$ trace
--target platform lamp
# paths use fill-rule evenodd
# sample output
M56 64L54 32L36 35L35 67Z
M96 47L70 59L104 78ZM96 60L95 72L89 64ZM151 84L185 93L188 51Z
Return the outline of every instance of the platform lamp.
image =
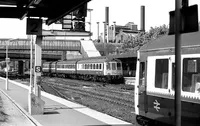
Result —
M97 22L97 40L99 43L99 22Z
M92 25L91 20L91 11L92 13L93 9L87 9L88 12L90 12L90 17L89 21L90 19L89 24L89 30L91 34L91 23ZM91 40L91 35L90 38Z
M116 29L116 21L113 21L113 25L114 23L113 28L113 43L115 41Z
M8 63L10 59L8 57L8 51L9 43L12 41L18 40L16 39L10 39L6 41L6 87L5 87L7 91L9 86L7 85L9 85L8 76Z

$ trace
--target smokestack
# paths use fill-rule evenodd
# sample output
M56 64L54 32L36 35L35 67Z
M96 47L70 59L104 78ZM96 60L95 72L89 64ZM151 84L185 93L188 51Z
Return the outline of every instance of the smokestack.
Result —
M140 27L141 31L145 31L145 6L141 6L141 21L140 25L142 25Z
M106 7L105 10L105 31L107 34L106 35L107 43L109 43L109 7Z
M105 10L105 21L107 24L108 26L109 24L109 7L106 7Z

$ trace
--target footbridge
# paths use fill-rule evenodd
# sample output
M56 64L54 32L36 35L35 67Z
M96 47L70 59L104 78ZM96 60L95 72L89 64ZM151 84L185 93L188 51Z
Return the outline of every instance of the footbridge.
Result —
M60 59L60 56L66 51L76 51L81 53L82 47L81 49L81 44L80 40L66 40L48 39L43 39L42 44L42 54L43 59L48 59L50 60L55 59ZM9 39L0 39L0 58L3 59L6 57L6 53L5 55L6 49L6 45L8 44L8 53L10 58L15 59L19 59L17 58L24 59L30 58L30 46L31 40L29 39L17 39L8 43L7 44L8 40ZM34 50L34 45L33 48Z
M78 57L77 58L85 57L100 56L100 54L98 50L96 48L91 40L67 40L61 39L63 40L53 39L43 39L42 44L42 59L45 60L59 60L66 59L67 51L79 53ZM31 39L17 39L8 43L8 39L0 39L0 59L3 60L5 59L6 55L6 47L8 44L8 52L9 58L14 59L30 59L30 49ZM33 45L33 49L35 48Z

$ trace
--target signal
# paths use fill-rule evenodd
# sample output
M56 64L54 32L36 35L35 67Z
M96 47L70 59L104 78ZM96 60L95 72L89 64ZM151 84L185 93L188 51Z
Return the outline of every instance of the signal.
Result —
M74 25L74 30L77 31L85 31L85 18L87 15L87 3L85 4L76 10L72 13L74 17L73 19Z

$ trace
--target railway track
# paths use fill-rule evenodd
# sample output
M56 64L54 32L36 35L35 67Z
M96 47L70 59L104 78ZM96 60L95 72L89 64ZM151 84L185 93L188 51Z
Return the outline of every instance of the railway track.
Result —
M118 97L120 96L116 96L113 94L104 93L97 92L94 90L86 90L83 88L78 87L74 86L74 87L67 85L62 84L58 82L51 82L47 81L49 82L43 82L43 85L47 85L58 92L59 92L59 94L62 98L65 93L61 93L61 90L63 92L70 92L70 91L80 95L90 97L101 100L109 102L116 104L121 105L132 108L134 108L134 100L131 100L123 97L124 98ZM61 94L62 94L61 96L60 94ZM134 99L134 97L132 98ZM103 89L102 90L103 92Z
M107 92L115 94L124 95L126 94L134 98L134 92L130 93L129 91L128 93L126 89L120 89L120 91L116 90L112 90L114 89L109 87L110 86L106 86L104 85L108 85L110 84L95 82L85 82L81 81L81 84L78 85L82 86L97 87L102 87L97 89L100 91ZM77 86L77 83L80 83L80 80L75 80L78 82L74 82L74 80L65 79L61 78L60 77L57 81L57 83L64 85L67 85L64 83L68 83L66 84L72 86ZM69 83L70 81L70 85Z
M45 84L46 83L42 83L41 86L42 91L44 91L52 94L59 97L64 98L69 100L69 98L64 95L59 91L52 86L51 85L47 85L47 83Z
M108 85L104 86L100 84L76 80L63 79L59 78L49 78L43 77L42 80L41 86L42 90L49 93L76 103L81 104L95 110L112 116L123 120L132 123L134 123L135 113L134 103L133 101L134 97L132 94L134 93L133 90L125 90L120 87L120 86L116 88L115 85ZM29 83L29 79L21 80L24 81L28 81Z

